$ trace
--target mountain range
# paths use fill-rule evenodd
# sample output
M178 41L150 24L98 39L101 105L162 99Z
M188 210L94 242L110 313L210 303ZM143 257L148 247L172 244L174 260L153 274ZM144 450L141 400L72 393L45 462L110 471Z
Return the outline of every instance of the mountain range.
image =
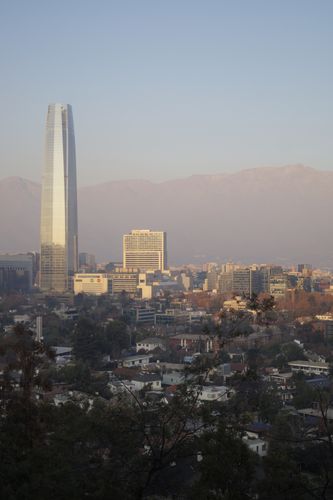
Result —
M167 231L169 260L170 264L193 263L212 261L270 262L280 264L304 262L326 267L333 267L333 235L331 217L333 213L333 171L321 171L300 165L281 167L254 168L237 172L212 175L195 175L187 178L155 183L144 180L111 181L78 189L79 215L79 250L96 254L98 261L121 260L122 235L132 229L148 228ZM14 252L39 249L40 184L17 177L11 177L0 180L0 252Z

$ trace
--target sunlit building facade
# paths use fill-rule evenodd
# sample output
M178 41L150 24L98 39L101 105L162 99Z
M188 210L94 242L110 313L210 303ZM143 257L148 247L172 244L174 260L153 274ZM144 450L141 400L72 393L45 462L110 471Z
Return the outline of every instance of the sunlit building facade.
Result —
M123 237L123 268L136 268L142 271L165 271L167 268L167 242L166 233L161 231L139 230L132 230L130 234L125 234Z
M72 109L69 104L51 104L48 108L46 127L45 156L42 184L41 233L40 288L45 291L63 292L69 289L71 276L78 270L78 235L76 165L75 142Z
M99 295L104 294L108 292L108 276L104 273L81 273L83 274L76 273L74 277L74 294L79 294L81 293L93 295Z

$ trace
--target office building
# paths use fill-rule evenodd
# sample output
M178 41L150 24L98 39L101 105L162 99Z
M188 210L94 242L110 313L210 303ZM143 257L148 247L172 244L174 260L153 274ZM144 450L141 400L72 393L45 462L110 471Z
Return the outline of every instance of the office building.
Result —
M279 275L273 275L270 277L269 292L275 299L284 298L286 294L288 288L288 284L287 275L285 274L281 274Z
M72 110L71 106L67 104L51 104L48 108L46 127L45 158L42 182L41 235L40 288L45 291L64 292L70 288L70 277L77 271L78 263L78 237L76 167L75 144Z
M308 264L298 264L297 267L297 272L302 274L306 276L310 276L312 273L312 265Z
M94 273L96 270L96 262L95 255L84 252L80 253L79 254L79 267L80 271Z
M93 295L100 295L108 292L108 279L107 274L99 273L81 273L83 274L76 273L74 277L74 292L76 295L81 293Z
M225 292L234 293L240 295L252 296L254 294L259 294L261 290L261 280L260 271L256 269L244 268L242 269L236 269L232 271L224 272L221 273L218 278L218 288L221 293L227 293Z
M296 360L297 361L292 361L288 363L290 368L293 373L302 372L306 375L323 375L328 376L330 372L330 368L329 363L323 362L310 361L306 360L302 361Z
M218 283L218 272L217 268L212 268L207 272L207 276L204 283L204 288L203 286L204 291L211 291L217 289Z
M182 286L185 291L188 291L193 289L193 279L191 274L188 274L184 272L180 274L179 280Z
M233 274L232 270L227 272L223 272L219 274L218 279L218 288L219 292L224 293L228 293L233 292Z
M135 307L131 312L134 317L134 321L137 323L154 323L155 321L155 313L156 313L155 309L148 307Z
M137 269L130 269L116 268L114 272L108 273L109 287L109 292L112 294L119 294L124 292L134 296L137 292L137 288L138 284L139 274Z
M21 291L26 292L32 289L33 284L34 258L33 254L0 254L0 291L4 292Z
M167 268L167 241L166 232L145 230L132 230L130 234L125 234L123 237L123 268L136 268L142 271L165 271Z
M252 274L250 269L241 269L233 271L233 292L239 294L250 295L252 294L251 283L251 274Z

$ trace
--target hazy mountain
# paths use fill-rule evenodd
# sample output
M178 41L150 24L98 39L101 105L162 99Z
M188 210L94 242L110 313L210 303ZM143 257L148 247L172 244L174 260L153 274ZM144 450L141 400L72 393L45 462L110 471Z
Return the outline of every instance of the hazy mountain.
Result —
M80 250L95 253L99 259L121 259L122 234L134 228L148 228L168 231L169 263L197 262L232 259L247 262L274 262L279 263L306 262L333 267L333 232L331 228L331 216L333 212L333 172L320 171L300 165L275 168L257 168L230 174L203 175L157 183L141 180L115 181L79 189ZM39 248L39 223L40 185L14 176L0 181L0 251L20 251Z

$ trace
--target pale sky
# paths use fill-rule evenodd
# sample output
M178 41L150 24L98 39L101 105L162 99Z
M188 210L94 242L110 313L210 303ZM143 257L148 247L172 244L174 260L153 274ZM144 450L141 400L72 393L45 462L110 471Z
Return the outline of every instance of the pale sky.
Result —
M48 102L72 103L75 123L79 185L85 185L116 179L143 178L157 181L196 174L238 170L244 168L302 163L320 169L333 169L333 63L333 2L329 0L199 0L98 0L94 1L76 0L2 0L0 14L0 52L1 56L0 103L1 164L0 178L16 175L40 182L43 157L45 119Z

